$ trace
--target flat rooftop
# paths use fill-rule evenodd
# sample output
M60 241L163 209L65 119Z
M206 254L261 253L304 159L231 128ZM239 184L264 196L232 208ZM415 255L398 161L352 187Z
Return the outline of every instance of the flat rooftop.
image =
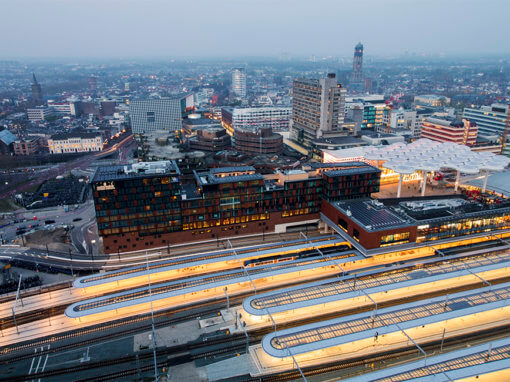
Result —
M335 202L331 204L340 211L368 231L375 231L428 223L441 220L446 221L464 217L489 216L496 212L510 213L510 200L502 199L497 203L487 204L456 195L446 195L439 197L418 197L394 199L364 199Z
M96 169L90 182L101 182L108 181L125 180L161 176L176 176L180 175L180 171L175 161L165 160L167 161L147 162L142 162L126 165L119 165L101 166ZM178 181L176 178L174 181Z
M387 208L384 204L372 199L366 200L357 200L337 202L333 204L345 214L363 226L369 231L374 230L381 230L393 227L407 226L412 224L412 222L404 219Z

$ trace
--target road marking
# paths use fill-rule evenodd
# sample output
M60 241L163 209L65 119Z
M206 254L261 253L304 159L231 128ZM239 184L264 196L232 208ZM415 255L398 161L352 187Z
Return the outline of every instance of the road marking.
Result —
M41 364L42 356L43 355L41 355L38 360L37 366L36 367L34 371L34 374L36 374L39 368L40 362ZM43 346L42 348L41 346L41 353L44 349Z
M33 356L32 361L29 372L28 374L30 375L32 371L33 365L36 357L34 357ZM34 355L37 351L37 348L34 349Z
M48 359L49 355L49 351L46 355L46 357L43 365L41 371L41 373L44 372ZM50 345L48 345L48 350L47 348L48 352L50 349ZM38 382L41 382L41 380L39 377Z

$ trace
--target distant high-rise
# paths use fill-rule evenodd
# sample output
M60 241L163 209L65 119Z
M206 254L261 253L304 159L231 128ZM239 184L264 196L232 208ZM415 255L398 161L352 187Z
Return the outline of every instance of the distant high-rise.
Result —
M92 76L88 78L89 86L90 90L97 90L97 78L93 76Z
M355 47L354 52L353 65L353 69L351 79L351 83L357 84L361 84L363 80L363 73L362 69L363 57L363 46L360 41Z
M335 74L331 73L326 78L316 79L295 79L293 83L292 118L292 122L291 135L293 139L301 143L306 147L310 147L313 140L321 138L329 138L348 135L349 132L343 129L345 100L346 90L337 82Z
M32 101L35 107L43 104L42 88L36 79L35 74L33 74L33 82L31 86L32 94Z
M373 83L371 78L365 78L364 84L365 92L367 93L371 93L372 91Z
M232 71L232 92L235 97L244 98L246 97L246 73L244 68L234 68Z

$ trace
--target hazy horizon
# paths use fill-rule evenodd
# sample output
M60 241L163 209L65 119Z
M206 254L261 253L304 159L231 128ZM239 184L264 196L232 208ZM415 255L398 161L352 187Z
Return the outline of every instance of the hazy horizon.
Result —
M316 0L312 2L283 0L223 0L215 2L198 0L190 4L183 1L159 0L136 1L132 0L18 0L0 4L0 11L3 16L0 28L2 47L0 59L158 59L169 58L184 59L277 57L283 54L301 58L312 56L350 58L355 44L360 41L364 44L366 57L417 56L438 57L475 56L510 56L510 45L504 42L506 17L510 12L510 0L489 0L484 2L471 0L428 1L382 0L338 1Z

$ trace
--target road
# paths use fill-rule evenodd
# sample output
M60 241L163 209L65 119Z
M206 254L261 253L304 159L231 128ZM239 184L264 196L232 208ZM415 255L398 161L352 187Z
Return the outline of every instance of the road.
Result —
M13 189L8 190L0 194L0 198L5 198L24 191L36 185L43 183L43 182L56 177L74 169L80 169L84 170L89 166L91 162L98 159L109 155L122 148L131 144L133 140L133 135L131 134L118 143L115 144L111 147L103 151L81 157L69 162L59 164L43 170L37 173L36 179L31 180L28 182Z
M57 226L66 225L75 227L71 232L72 241L77 251L81 253L86 253L90 250L94 250L94 254L98 254L97 241L98 243L97 230L92 229L95 223L95 212L93 207L93 203L90 199L78 209L66 212L62 206L19 212L16 213L16 220L22 221L17 223L12 221L10 225L3 227L0 233L0 238L4 240L8 243L16 238L16 228L20 226L27 227L32 224L39 224L38 229L44 228L44 220L54 220L53 225ZM129 135L108 149L104 151L79 158L73 161L57 165L41 170L37 175L37 179L32 180L20 186L3 193L0 197L4 198L27 189L35 185L65 173L70 170L78 170L83 171L88 168L93 161L112 154L117 151L119 152L119 161L124 164L134 149L134 144L133 135ZM35 216L38 220L33 220Z
M70 261L72 256L73 269L105 269L110 270L117 268L139 265L145 263L147 255L150 262L160 261L171 258L175 259L182 256L213 252L231 247L226 240L219 240L210 242L193 244L189 243L170 247L170 254L167 254L167 248L149 251L146 256L145 250L137 253L121 254L121 258L116 254L108 255L92 253L92 254L65 253L49 251L49 256L47 251L16 246L0 246L0 260L7 260L14 259L26 261L33 264L39 264L70 269ZM236 239L229 239L234 248L241 248L247 246L261 244L261 235L251 235L253 236ZM285 234L264 234L264 243L279 242L302 238L299 233L287 233ZM309 237L314 237L321 234L318 231L309 232Z

